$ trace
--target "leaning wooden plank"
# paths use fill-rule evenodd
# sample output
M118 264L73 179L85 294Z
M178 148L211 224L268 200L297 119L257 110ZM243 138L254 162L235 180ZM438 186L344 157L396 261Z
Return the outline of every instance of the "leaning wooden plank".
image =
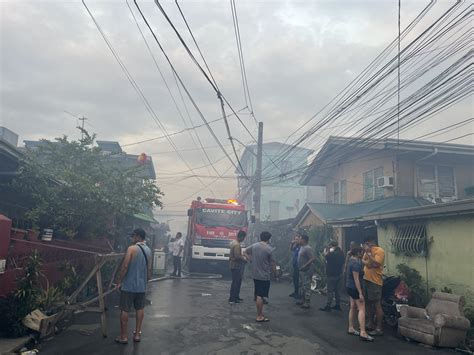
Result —
M66 303L69 304L73 303L76 299L79 294L87 284L92 277L96 274L98 270L102 267L105 262L105 260L96 264L89 274L79 287L75 290L67 300Z
M99 269L96 274L98 294L99 308L101 312L101 322L102 334L104 338L107 337L106 321L105 306L103 289L102 280L101 270Z

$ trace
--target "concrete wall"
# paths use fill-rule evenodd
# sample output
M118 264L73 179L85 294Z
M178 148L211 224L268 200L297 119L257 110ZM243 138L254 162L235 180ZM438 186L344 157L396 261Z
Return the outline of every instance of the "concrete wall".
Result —
M361 158L358 161L355 157L351 162L340 165L331 176L331 180L329 180L326 186L326 190L327 202L332 201L332 197L334 193L334 183L338 181L345 180L347 181L347 204L354 203L363 201L363 174L368 171L375 169L379 167L383 167L384 175L389 176L394 176L394 160L392 156L375 159ZM393 189L385 189L385 197L389 197L393 196Z
M379 245L385 249L386 255L385 263L387 274L397 274L396 265L403 263L419 271L424 280L428 279L428 287L440 290L445 287L451 288L454 293L463 295L471 306L474 306L474 269L473 265L474 255L474 216L459 216L430 220L426 222L428 237L430 241L428 257L397 255L392 252L390 239L395 235L396 228L394 223L378 227L378 235Z

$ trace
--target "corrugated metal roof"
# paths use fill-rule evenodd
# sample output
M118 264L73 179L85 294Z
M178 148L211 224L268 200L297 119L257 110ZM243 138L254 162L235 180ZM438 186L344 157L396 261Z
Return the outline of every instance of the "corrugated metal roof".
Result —
M324 223L334 224L340 222L356 221L367 215L375 213L380 213L420 206L431 205L429 201L419 198L400 196L377 200L350 204L309 203L306 204L296 217L295 223L299 223L300 220L305 217L308 210L320 218Z

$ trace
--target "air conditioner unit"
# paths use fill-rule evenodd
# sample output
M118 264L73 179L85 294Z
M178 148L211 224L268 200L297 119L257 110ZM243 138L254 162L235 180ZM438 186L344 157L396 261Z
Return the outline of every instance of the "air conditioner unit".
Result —
M394 178L391 176L384 176L377 178L377 187L382 188L389 188L394 187Z

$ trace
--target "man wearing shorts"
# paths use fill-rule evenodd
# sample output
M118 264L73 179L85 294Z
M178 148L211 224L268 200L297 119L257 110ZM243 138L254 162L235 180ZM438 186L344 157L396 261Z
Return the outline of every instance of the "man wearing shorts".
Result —
M148 280L151 274L151 249L146 245L145 238L145 231L139 228L134 230L132 237L132 245L128 248L119 273L118 282L116 287L120 289L120 311L121 309L120 321L121 331L120 336L115 339L116 343L124 344L128 344L128 313L133 305L136 311L136 325L133 340L138 343L141 338L141 328L144 317L145 294Z
M368 335L376 336L383 335L382 323L383 321L383 312L381 304L382 290L383 282L384 250L376 245L375 237L367 237L364 241L364 255L362 259L364 266L364 291L367 308L368 325L366 329L373 329ZM375 312L376 325L374 328L374 308Z
M252 276L254 280L255 291L254 292L257 311L257 315L256 322L267 322L270 320L264 316L263 311L264 303L263 298L268 297L269 293L271 272L276 273L276 264L273 255L273 249L270 247L269 242L272 235L269 232L265 231L260 234L260 239L261 241L252 245L246 249L245 254L251 259L251 266Z

